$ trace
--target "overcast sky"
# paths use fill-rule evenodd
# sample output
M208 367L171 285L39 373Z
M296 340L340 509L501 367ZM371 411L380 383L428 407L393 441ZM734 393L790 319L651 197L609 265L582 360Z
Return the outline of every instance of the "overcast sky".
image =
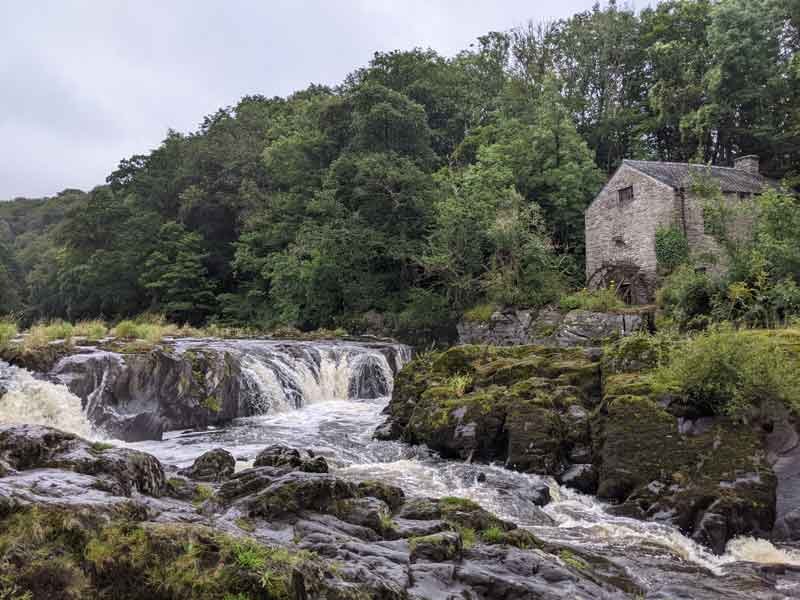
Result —
M449 57L467 46L478 36L492 30L505 30L526 22L565 16L590 8L595 0L249 0L129 0L0 0L0 199L51 195L67 187L87 189L101 183L121 158L151 150L163 139L168 128L193 131L203 116L248 94L285 95L313 83L336 84L349 72L367 63L374 51L430 47Z

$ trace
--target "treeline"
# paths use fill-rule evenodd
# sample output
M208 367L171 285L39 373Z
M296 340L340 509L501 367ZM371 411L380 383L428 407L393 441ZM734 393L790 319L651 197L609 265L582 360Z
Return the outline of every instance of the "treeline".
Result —
M736 155L758 153L769 176L794 180L800 151L800 5L790 0L665 1L638 14L611 3L565 20L486 35L452 59L426 49L380 53L336 88L312 86L287 98L249 97L204 119L196 133L171 132L154 152L123 159L104 185L89 192L66 191L56 198L0 204L0 312L14 312L26 318L118 318L150 310L193 325L204 321L271 326L370 328L391 332L430 330L450 324L463 310L481 303L541 305L582 282L584 209L623 157L729 164Z

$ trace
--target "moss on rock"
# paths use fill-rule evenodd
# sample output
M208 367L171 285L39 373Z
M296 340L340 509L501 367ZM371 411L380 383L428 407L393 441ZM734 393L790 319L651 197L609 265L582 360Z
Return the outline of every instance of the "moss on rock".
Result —
M90 513L53 509L29 508L17 512L0 523L0 584L4 593L12 591L12 598L57 598L62 599L115 598L123 600L166 600L174 598L189 598L200 600L233 597L274 600L304 597L327 578L336 577L323 561L309 552L262 545L250 540L239 539L196 525L140 523L125 520L103 521Z
M600 390L600 367L582 350L533 346L499 347L467 345L420 357L401 371L397 378L389 411L391 418L379 434L384 437L399 437L411 443L424 443L448 457L502 460L517 469L558 475L575 436L574 419L565 415L574 404L590 407L598 401ZM455 389L451 383L456 376L468 378L469 384Z

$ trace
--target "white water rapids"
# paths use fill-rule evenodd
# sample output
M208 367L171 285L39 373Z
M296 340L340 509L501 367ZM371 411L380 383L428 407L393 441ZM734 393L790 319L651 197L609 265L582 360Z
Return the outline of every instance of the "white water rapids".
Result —
M272 443L312 450L327 459L337 475L353 480L377 479L402 487L408 496L460 496L469 498L502 517L530 529L542 539L588 550L621 566L645 589L659 589L677 581L698 591L690 598L800 598L800 589L758 590L753 587L755 564L779 564L800 566L800 552L776 546L769 541L743 537L731 541L724 556L716 556L669 525L614 516L596 498L582 495L547 480L553 500L542 510L552 521L543 524L542 513L530 500L542 478L505 469L498 465L481 465L442 460L424 448L371 439L375 429L383 420L387 397L364 399L361 389L368 378L385 379L387 394L391 392L393 369L384 354L374 348L361 348L356 344L313 345L291 353L282 348L242 342L242 374L247 378L252 402L260 403L268 414L238 420L226 428L197 432L173 432L159 442L141 442L129 445L150 453L166 463L186 467L204 451L223 446L237 457L237 469L249 467L259 450ZM36 379L29 372L0 363L0 387L9 389L0 399L0 422L45 424L89 437L95 435L81 410L81 401L63 386ZM409 358L408 351L395 353L401 363ZM313 350L314 361L303 358Z

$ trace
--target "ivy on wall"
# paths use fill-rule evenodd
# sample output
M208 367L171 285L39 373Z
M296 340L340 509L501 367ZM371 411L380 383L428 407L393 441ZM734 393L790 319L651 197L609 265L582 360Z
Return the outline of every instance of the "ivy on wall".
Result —
M683 232L674 227L662 227L657 230L655 238L655 247L658 266L666 272L670 272L683 263L687 262L689 255L689 246L688 241Z

